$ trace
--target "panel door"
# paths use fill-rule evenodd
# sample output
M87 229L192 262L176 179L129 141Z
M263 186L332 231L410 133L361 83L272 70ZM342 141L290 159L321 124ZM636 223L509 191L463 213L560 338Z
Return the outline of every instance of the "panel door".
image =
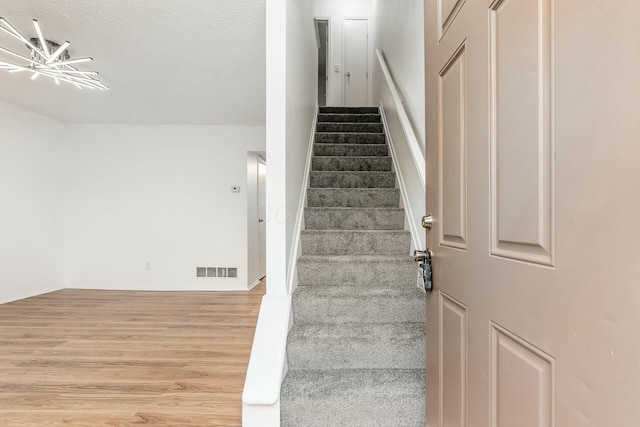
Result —
M628 1L612 4L598 0L429 0L425 2L427 169L427 209L434 217L434 226L426 235L434 254L434 291L427 296L427 426L516 427L640 426L640 228L637 213L640 209L640 34L636 31L640 2Z
M369 29L369 23L367 19L345 19L344 61L345 65L344 70L345 106L368 106L368 65L369 61L368 57L369 47L368 37Z

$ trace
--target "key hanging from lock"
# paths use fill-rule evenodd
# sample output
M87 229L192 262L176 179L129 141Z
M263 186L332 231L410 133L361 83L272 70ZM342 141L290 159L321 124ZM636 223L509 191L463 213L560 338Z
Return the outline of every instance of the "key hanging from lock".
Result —
M423 288L426 292L431 292L433 289L432 266L433 253L431 249L427 249L426 251L414 251L414 259L419 262L420 262L419 266L420 278L422 282Z

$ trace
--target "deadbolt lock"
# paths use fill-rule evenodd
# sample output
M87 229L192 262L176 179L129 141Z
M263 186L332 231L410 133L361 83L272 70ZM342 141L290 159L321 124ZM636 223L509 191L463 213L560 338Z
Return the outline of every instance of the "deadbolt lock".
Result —
M431 214L429 214L427 215L422 217L422 221L421 221L423 228L429 230L432 228L433 224L433 218Z

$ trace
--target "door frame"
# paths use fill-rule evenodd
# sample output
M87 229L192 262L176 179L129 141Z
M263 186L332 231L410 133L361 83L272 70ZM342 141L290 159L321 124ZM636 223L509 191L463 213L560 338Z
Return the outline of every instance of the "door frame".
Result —
M327 36L326 71L327 75L326 88L326 106L332 106L331 87L332 89L332 75L333 75L331 66L332 50L331 36L332 32L331 27L332 23L330 17L325 17L319 16L314 18L314 24L316 36L316 39L318 43L318 50L320 47L319 33L318 26L318 21L327 21Z
M367 22L367 57L366 61L367 71L366 98L366 106L370 105L372 88L372 42L371 38L372 30L372 25L371 18L367 16L346 16L343 18L342 39L342 70L341 74L342 90L342 104L346 107L346 45L347 41L346 32L346 22L349 20L363 20Z
M263 243L260 237L260 232L258 229L258 272L259 280L263 280L266 275L266 253L268 248L266 238L266 223L264 223L265 230L264 243L264 251L262 251ZM260 171L261 167L264 167L266 172L267 162L262 156L258 155L257 158L257 187L256 192L258 200L257 207L258 219L260 219ZM267 177L265 171L265 186L264 191L265 195L264 199L265 207L266 210L266 186ZM261 264L264 264L264 271L260 269ZM265 222L266 218L262 218ZM265 217L266 217L266 211L265 212Z

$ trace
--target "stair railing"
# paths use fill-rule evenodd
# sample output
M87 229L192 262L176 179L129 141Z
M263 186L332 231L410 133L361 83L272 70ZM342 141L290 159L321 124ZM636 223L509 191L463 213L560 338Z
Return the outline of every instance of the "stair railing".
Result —
M394 81L383 54L378 48L376 52L380 68L386 84L382 92L380 103L380 111L398 180L412 238L412 250L425 247L425 236L420 221L425 212L426 171L425 158L419 142L410 120L403 97Z

